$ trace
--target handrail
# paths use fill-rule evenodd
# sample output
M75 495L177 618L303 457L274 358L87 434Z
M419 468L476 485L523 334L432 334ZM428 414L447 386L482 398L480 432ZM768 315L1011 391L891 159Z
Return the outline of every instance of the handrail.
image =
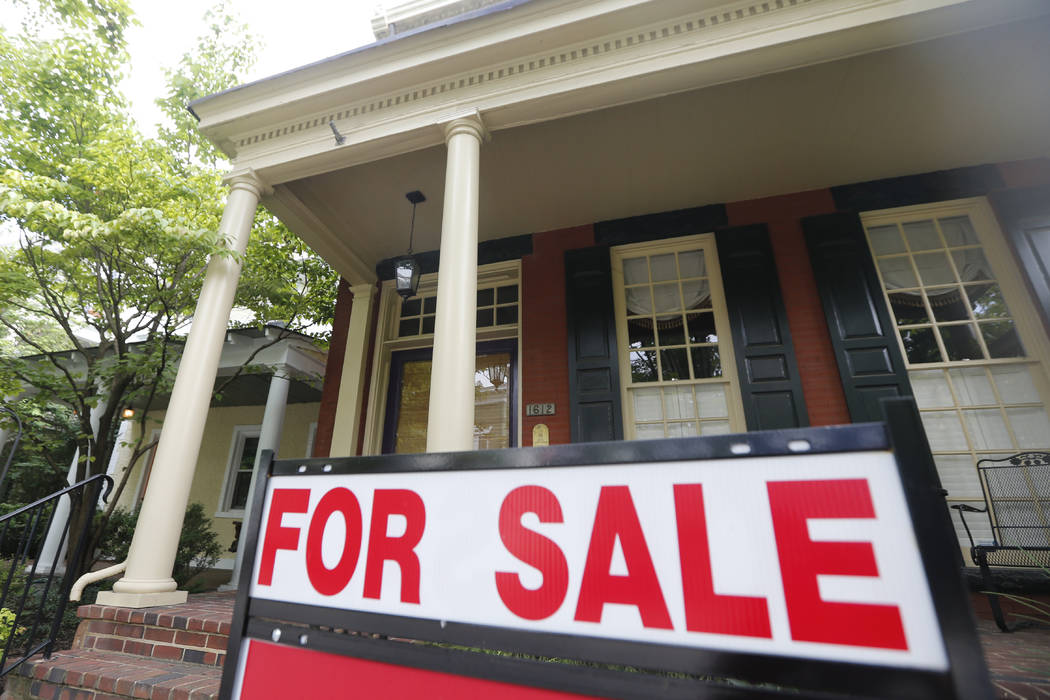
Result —
M0 551L13 551L11 560L4 562L8 570L0 569L0 671L1 678L35 654L43 652L46 657L50 656L65 612L75 571L71 568L60 572L61 564L58 560L47 562L40 560L47 533L57 527L60 534L56 552L61 552L67 543L74 562L81 562L92 528L89 520L79 533L69 533L75 508L71 507L64 523L54 521L59 503L64 496L93 511L100 498L106 499L113 489L113 481L108 475L100 474L88 478L0 517Z

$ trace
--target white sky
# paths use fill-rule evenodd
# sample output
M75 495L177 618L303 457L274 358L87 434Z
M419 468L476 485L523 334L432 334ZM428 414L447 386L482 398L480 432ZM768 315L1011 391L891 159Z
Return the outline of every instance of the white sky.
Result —
M377 0L230 0L233 10L263 42L256 66L243 80L249 82L335 55L374 41L370 23ZM178 3L161 0L132 0L131 4L141 26L132 27L128 33L132 69L121 85L132 104L133 116L143 132L151 136L162 115L152 102L164 91L163 68L174 66L184 53L192 49L196 38L206 31L203 15L218 0L182 0ZM17 32L20 11L0 0L0 25Z

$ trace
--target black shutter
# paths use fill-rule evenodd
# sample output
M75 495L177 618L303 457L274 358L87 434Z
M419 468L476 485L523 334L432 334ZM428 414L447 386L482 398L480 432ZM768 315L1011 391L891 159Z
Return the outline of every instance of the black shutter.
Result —
M912 395L890 313L886 306L859 217L853 213L837 213L804 218L802 222L814 274L822 301L848 407L853 422L880 421L883 417L879 401L884 397Z
M572 443L623 439L620 391L609 249L605 246L565 251L571 438Z
M749 430L765 430L805 426L809 424L794 350L766 225L751 225L720 230L715 234L746 421Z
M1010 240L1013 244L1035 296L1036 302L1048 330L1050 330L1050 186L1039 187L999 192L992 195L991 200Z

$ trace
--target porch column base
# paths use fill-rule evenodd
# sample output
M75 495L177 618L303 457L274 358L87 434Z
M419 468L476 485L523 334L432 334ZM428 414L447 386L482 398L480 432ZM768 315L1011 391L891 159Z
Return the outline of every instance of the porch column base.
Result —
M174 590L176 591L145 593L123 593L112 591L100 591L97 595L95 604L119 607L138 608L173 605L185 603L188 597L187 591Z

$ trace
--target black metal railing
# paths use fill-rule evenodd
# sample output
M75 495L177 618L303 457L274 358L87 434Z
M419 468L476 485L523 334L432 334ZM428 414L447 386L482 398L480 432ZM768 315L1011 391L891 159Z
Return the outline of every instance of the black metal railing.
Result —
M65 550L72 554L67 561L81 562L93 526L94 507L101 497L104 501L113 487L113 480L105 475L95 475L0 517L0 550L5 556L0 562L0 660L0 678L39 652L50 656L61 627L71 586L78 572L75 567L65 568L62 554ZM79 531L70 536L71 524L76 513L86 513ZM49 531L52 539L48 562L41 559ZM67 499L69 510L59 509L63 499Z

